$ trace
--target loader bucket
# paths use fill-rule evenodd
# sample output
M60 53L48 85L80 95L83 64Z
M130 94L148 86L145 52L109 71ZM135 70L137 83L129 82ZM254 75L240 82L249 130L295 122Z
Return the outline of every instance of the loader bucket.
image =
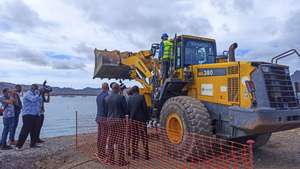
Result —
M95 58L94 78L99 78L118 79L131 79L130 76L130 67L126 65L121 64L121 57L123 57L122 54L121 55L119 51L114 51L100 50L96 49L94 50Z

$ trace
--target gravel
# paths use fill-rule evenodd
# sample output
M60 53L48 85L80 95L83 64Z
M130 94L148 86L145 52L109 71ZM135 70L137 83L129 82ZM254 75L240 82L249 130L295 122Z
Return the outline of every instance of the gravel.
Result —
M254 152L255 162L255 168L260 169L300 169L300 128L296 129L295 129L287 131L275 133L272 136L269 142L264 146L258 150Z
M59 137L48 139L47 139L45 143L41 144L38 144L42 147L40 148L29 148L29 147L28 143L24 145L22 149L19 151L14 150L16 149L8 150L0 150L0 169L34 169L38 168L36 164L41 160L55 156L61 152L65 152L64 151L73 149L72 146L74 142L74 138L70 136L65 136L67 137Z
M76 152L74 148L74 137L70 136L64 136L66 137L48 138L45 143L41 144L42 148L32 149L28 148L28 145L25 145L22 151L9 150L0 152L0 169L75 169L104 168L97 162L80 153ZM282 132L274 133L267 144L254 152L254 158L255 168L260 169L300 169L300 128Z

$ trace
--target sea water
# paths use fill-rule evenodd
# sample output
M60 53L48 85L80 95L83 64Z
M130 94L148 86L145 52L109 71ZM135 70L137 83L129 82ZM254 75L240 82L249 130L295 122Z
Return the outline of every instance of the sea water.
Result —
M94 132L96 128L95 118L96 114L96 96L76 96L72 97L66 96L54 96L50 98L50 103L45 103L45 118L43 127L41 133L41 138L51 137L71 135L74 135L76 131L76 111L77 113L77 132L79 133ZM19 133L22 126L22 118L20 115L19 123L16 135L17 140ZM3 127L3 121L1 116L0 118L0 138L2 133Z

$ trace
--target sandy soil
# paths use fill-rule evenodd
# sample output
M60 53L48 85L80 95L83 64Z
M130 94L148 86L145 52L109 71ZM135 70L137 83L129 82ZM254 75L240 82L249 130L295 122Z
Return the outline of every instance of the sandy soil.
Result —
M261 169L300 169L300 128L296 129L282 132L274 133L271 138L269 142L264 146L255 152L255 164L256 168Z
M46 143L42 144L42 148L36 149L25 148L29 146L27 144L22 151L15 152L15 150L3 151L0 152L0 168L3 169L70 169L110 168L107 166L101 166L98 162L79 152L75 151L74 146L74 137L69 136L65 137L49 138ZM255 168L260 169L300 169L300 129L293 130L273 134L271 140L263 147L255 152Z

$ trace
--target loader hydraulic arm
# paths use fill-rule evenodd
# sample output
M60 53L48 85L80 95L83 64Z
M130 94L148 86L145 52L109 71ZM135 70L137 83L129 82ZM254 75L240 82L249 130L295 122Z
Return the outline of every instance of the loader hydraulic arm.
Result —
M151 71L151 66L150 61L151 63L151 59L152 53L151 55L150 51L141 51L136 53L135 53L126 58L122 58L121 61L122 64L130 66L133 69L135 69L139 71L139 73L141 73L144 78L149 78L152 76Z
M121 58L121 63L125 65L128 65L131 69L131 75L130 73L131 78L139 82L145 87L149 89L152 87L146 79L150 79L152 78L152 74L151 71L156 68L153 66L152 59L152 55L151 51L139 51L141 52L134 53L131 55L127 57L123 58Z

